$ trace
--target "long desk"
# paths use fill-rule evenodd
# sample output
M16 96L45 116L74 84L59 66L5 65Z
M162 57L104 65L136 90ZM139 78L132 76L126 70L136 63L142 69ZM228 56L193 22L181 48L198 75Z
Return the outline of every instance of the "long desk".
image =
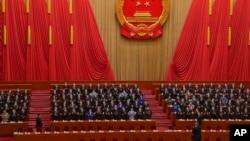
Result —
M21 132L27 131L28 127L28 126L27 122L3 122L1 123L0 124L0 136L8 136L13 135L13 131L14 132L22 131Z
M62 141L115 141L190 141L191 139L191 134L192 136L191 130L187 131L181 130L172 130L160 131L156 131L150 130L152 131L143 130L145 131L89 131L73 132L75 131L67 132L46 132L36 133L38 132L32 133L18 133L14 134L14 141L57 141L55 140ZM218 132L212 131L202 131L202 140L205 141L207 140L212 141L228 141L229 139L229 131L222 131Z
M51 122L51 131L64 131L66 127L67 128L69 128L65 130L72 131L77 131L84 130L88 131L91 130L95 131L102 130L140 130L142 129L147 130L151 130L155 128L155 121L153 120L133 120L135 121L127 120L93 120L87 121L89 120L85 120L83 121L65 121L67 122L61 121L55 122Z
M221 130L219 129L225 130L229 130L229 126L233 124L246 125L244 124L250 125L250 120L203 120L202 123L202 129L207 130L213 129L216 130ZM195 121L193 120L177 120L175 121L176 129L181 130L185 130L192 127Z

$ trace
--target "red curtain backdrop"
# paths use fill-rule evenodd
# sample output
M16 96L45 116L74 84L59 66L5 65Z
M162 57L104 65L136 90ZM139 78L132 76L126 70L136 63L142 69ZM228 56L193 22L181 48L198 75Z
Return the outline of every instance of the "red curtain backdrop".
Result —
M250 80L250 46L248 45L249 39L249 35L248 31L250 27L250 1L248 0L237 0L236 5L235 3L234 14L231 19L232 33L232 45L229 49L229 53L228 56L230 61L228 67L228 71L229 75L228 76L230 80Z
M88 0L73 0L73 14L69 14L69 0L51 0L51 14L48 14L47 9L48 7L47 0L30 0L30 12L26 14L25 7L25 1L21 0L6 0L6 12L1 14L1 30L5 22L7 29L7 46L3 45L1 36L0 67L1 80L9 81L14 80L114 80L114 76L106 54L105 48L100 35L90 4ZM74 44L70 45L70 28L72 24L74 28ZM28 38L27 34L28 26L29 24L31 28L31 45L27 43ZM52 28L52 45L49 45L49 28L50 24Z
M3 36L0 36L0 66L3 66ZM0 15L0 35L3 35L3 30L4 18L4 14L2 13ZM0 80L4 79L3 78L3 69L0 69ZM2 4L2 3L0 3L0 8L2 12Z
M229 13L230 9L230 0L215 0L213 4L213 9L211 17L208 14L208 10L209 4L208 0L193 0L192 4L185 23L171 63L166 73L165 80L249 80L250 76L249 72L250 62L249 56L250 48L248 45L248 34L250 22L250 0L236 0L232 17ZM210 26L211 32L211 44L207 46L207 38L208 26ZM228 36L229 26L232 29L231 46L228 46Z
M7 46L3 46L3 56L1 57L3 60L3 67L2 65L3 73L3 80L12 80L10 79L14 78L17 80L25 80L26 67L27 45L27 17L25 11L25 5L24 1L16 0L6 0L6 11L4 15L5 17L5 22L7 30Z

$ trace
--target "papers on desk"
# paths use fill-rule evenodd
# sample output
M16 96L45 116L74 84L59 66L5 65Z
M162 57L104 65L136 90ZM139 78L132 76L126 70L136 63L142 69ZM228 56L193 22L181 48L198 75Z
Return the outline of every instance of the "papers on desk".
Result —
M40 134L40 132L35 132L35 134Z
M68 134L70 132L68 131L64 131L64 133Z

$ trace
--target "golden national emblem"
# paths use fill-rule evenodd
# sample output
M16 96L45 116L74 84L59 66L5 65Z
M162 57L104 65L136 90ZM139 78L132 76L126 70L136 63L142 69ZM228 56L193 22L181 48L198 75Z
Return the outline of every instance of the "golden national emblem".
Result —
M143 39L156 38L162 35L162 25L164 24L168 17L169 13L169 0L117 0L116 3L116 13L118 20L122 27L121 30L121 34L126 37L128 38Z

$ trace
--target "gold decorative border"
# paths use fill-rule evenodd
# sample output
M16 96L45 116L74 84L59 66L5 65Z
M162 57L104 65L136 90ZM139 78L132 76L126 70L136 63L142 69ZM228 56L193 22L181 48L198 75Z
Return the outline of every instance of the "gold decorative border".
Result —
M127 21L123 13L123 10L124 0L117 0L116 3L116 12L117 18L120 24L123 25L125 24L126 25L131 29L136 30L138 30L138 27L135 26ZM163 8L161 16L160 16L158 21L151 25L147 27L148 30L152 30L153 29L160 24L161 25L163 25L166 21L169 15L170 8L169 5L169 0L162 0L162 4Z

